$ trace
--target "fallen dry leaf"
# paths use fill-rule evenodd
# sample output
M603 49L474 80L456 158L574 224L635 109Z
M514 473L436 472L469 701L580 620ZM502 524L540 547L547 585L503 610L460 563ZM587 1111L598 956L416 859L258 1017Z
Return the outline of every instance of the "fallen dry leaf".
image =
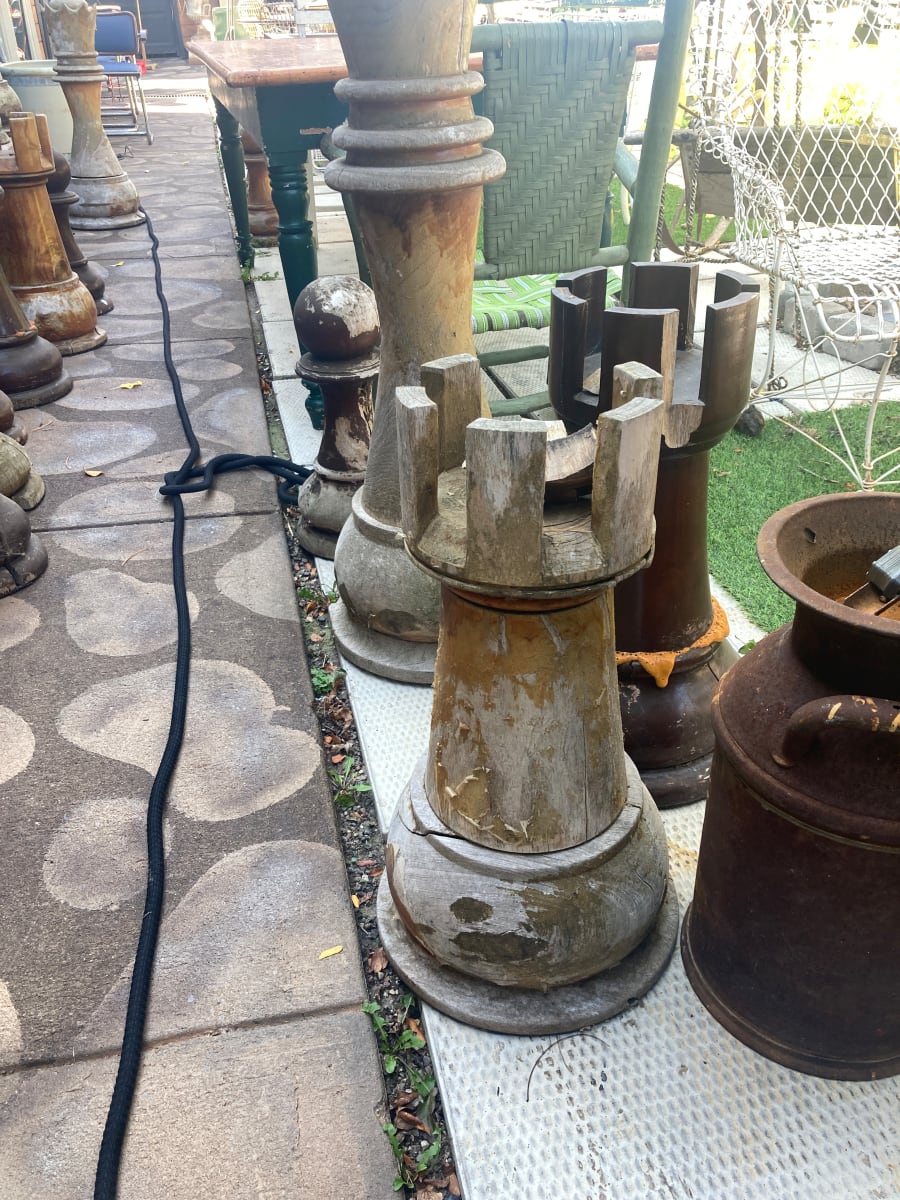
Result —
M343 949L343 945L338 945L322 951L318 956L318 960L322 960L341 953Z
M432 1131L420 1118L410 1111L405 1109L396 1111L394 1120L397 1127L402 1130L417 1129L430 1135Z
M119 260L121 261L115 263L114 266L118 267L123 265L125 264L125 260Z
M368 964L371 971L379 973L385 970L388 964L387 956L382 946L378 946L368 955Z
M344 761L346 756L343 754L336 754L332 755L330 761L336 765Z
M142 381L134 381L125 383L118 385L120 390L131 390L142 386Z
M416 1191L416 1200L443 1200L441 1193L433 1190L429 1187L424 1189L420 1189Z
M425 1043L426 1039L421 1027L421 1023L417 1018L408 1017L406 1021L406 1026L414 1035Z
M457 1177L455 1173L450 1173L447 1179L447 1187L451 1194L458 1197L462 1195L460 1185Z
M376 860L371 858L364 859L357 859L356 866L365 868L377 865L376 864Z
M101 476L105 473L99 469L84 469L84 475L91 477L96 477Z
M360 901L357 895L353 894L351 896L351 902L354 908L358 909L360 905Z

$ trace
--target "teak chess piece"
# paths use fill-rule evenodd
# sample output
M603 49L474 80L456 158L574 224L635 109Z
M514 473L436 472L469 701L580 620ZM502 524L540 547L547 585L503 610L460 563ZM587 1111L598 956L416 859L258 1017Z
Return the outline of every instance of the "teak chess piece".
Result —
M55 344L63 355L79 353L96 348L107 340L107 334L96 327L97 310L92 296L70 267L46 189L46 182L54 169L46 118L40 114L11 113L10 120L11 146L0 148L0 175L5 191L0 229L0 262L26 317L35 324L38 333Z
M88 259L77 243L69 222L69 208L78 203L78 197L69 187L71 172L68 162L63 155L53 152L54 171L47 181L47 189L59 232L71 267L94 299L99 316L113 311L114 305L105 295L105 278L99 267Z
M16 411L10 399L6 393L0 390L0 432L11 438L23 446L27 440L27 429L16 419Z
M65 369L59 350L51 343L39 336L33 324L28 321L10 287L0 262L0 386L8 396L16 410L49 403L69 393L73 386L73 380ZM0 189L0 207L4 195Z
M73 117L73 142L70 162L72 187L80 199L70 212L70 223L73 229L108 229L137 225L145 221L136 187L123 169L103 128L101 114L101 91L105 77L95 49L96 6L84 0L41 0L40 10L56 63L55 72Z
M448 1014L479 1027L519 1033L560 1032L609 1018L653 985L671 955L677 928L677 903L668 881L666 840L659 814L623 749L613 644L612 589L645 562L653 549L652 507L663 405L642 396L598 419L597 426L562 442L548 442L546 426L535 421L482 419L478 360L460 355L422 367L422 387L398 388L398 424L405 471L401 477L403 526L408 552L440 582L442 611L429 748L402 799L390 833L378 903L381 937L395 968L420 995ZM586 470L594 476L592 496L571 498L569 476Z
M47 556L41 541L32 533L28 516L14 500L0 494L0 598L13 593L29 585L42 575L47 565Z
M299 543L312 553L332 560L339 533L350 516L353 496L363 484L374 413L373 386L379 367L377 344L380 330L373 291L354 276L325 276L314 281L302 290L294 307L294 320L298 338L308 349L298 362L297 375L320 386L324 407L324 429L312 474L299 490L297 504L301 519L296 532Z
M353 516L344 527L335 552L335 575L341 602L330 609L336 640L344 658L376 674L425 684L431 680L438 629L439 591L436 583L405 556L400 528L400 479L410 468L398 454L395 388L417 382L420 363L450 354L475 351L471 328L471 304L476 236L483 184L503 174L503 157L480 146L493 130L489 121L475 117L471 97L484 86L481 76L467 69L476 0L384 0L361 6L353 0L332 0L331 11L350 75L335 86L335 94L350 105L347 122L333 132L334 144L346 154L325 166L328 186L351 194L364 243L382 327L381 366L376 410L365 483L353 498Z

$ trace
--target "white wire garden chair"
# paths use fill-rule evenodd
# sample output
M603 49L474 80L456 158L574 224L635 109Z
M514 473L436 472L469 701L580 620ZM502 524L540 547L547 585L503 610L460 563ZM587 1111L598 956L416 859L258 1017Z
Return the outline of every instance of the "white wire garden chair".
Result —
M730 169L734 192L734 259L769 276L768 351L762 376L754 385L756 396L782 395L791 389L776 358L776 322L793 333L804 359L804 389L814 381L825 400L836 398L847 360L877 369L874 403L880 398L900 339L900 230L898 226L898 154L900 150L900 2L889 0L697 0L693 30L692 77L688 85L687 107L693 115L697 152L711 153Z

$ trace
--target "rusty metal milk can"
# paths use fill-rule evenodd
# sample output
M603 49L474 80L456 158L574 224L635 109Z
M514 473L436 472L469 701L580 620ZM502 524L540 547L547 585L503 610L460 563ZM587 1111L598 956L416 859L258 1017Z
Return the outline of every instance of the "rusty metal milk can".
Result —
M712 1015L736 1037L770 1059L811 1074L840 1079L875 1079L900 1072L900 597L880 578L881 593L866 578L871 564L900 544L900 495L863 493L802 501L772 516L759 535L759 556L768 576L796 602L794 621L764 639L725 675L713 704L715 747L693 902L683 925L682 952L690 983Z

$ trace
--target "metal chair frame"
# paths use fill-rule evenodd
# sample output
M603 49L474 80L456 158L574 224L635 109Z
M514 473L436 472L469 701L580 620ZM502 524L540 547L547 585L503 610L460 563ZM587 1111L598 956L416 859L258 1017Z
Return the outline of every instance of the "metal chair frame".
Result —
M127 11L110 13L97 12L95 46L105 76L106 92L101 108L101 118L104 129L108 136L128 136L136 133L146 137L148 144L153 142L141 80L142 73L138 58L141 53L141 40L135 16Z

